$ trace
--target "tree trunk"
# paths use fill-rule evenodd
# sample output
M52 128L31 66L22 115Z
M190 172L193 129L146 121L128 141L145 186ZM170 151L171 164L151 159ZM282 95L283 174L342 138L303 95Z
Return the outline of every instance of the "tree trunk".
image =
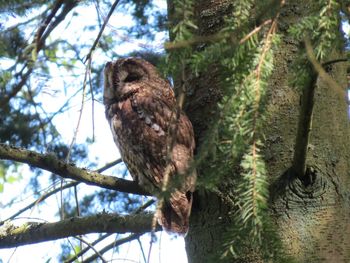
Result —
M307 182L296 178L290 170L292 163L300 106L300 91L288 83L291 70L289 66L297 57L301 44L285 35L289 26L298 22L301 17L306 15L310 2L306 1L289 1L283 8L278 24L282 40L276 53L274 69L269 84L267 108L268 114L264 133L266 138L264 154L270 181L270 209L272 217L277 226L285 251L298 262L350 262L350 212L349 208L350 192L349 162L350 158L350 133L346 98L318 78L307 163L308 171L313 178ZM186 238L186 246L189 263L217 262L222 252L223 236L232 225L229 214L233 212L229 202L224 198L232 193L228 187L220 187L221 194L199 191L194 202L190 223L190 230ZM190 81L191 95L187 96L187 112L194 126L198 149L204 140L205 133L210 127L210 120L215 118L221 94L218 75L214 65L208 65L208 71ZM223 23L223 16L232 8L231 1L217 0L196 1L195 12L200 35L209 35L218 31ZM328 73L346 90L346 63L337 63L328 68ZM259 262L259 260L249 256L240 262ZM341 57L341 47L334 51L333 58ZM199 167L199 178L207 172Z

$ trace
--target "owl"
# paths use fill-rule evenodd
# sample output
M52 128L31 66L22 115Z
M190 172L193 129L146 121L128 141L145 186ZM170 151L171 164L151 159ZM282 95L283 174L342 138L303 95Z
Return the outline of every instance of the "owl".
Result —
M106 64L104 72L104 93L103 97L106 117L109 122L115 143L119 149L121 156L134 180L142 187L152 194L164 200L157 216L158 221L165 231L182 234L187 234L192 203L192 194L194 190L196 178L196 172L190 166L193 159L193 153L195 146L193 129L191 123L185 114L178 109L174 93L168 81L161 77L154 66L145 60L137 58L123 58ZM160 196L165 178L169 178L169 185L174 185L169 194Z

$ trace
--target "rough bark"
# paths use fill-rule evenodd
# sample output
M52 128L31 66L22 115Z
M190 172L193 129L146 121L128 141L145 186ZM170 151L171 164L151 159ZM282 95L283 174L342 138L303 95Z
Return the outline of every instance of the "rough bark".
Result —
M0 228L0 248L7 248L53 240L78 235L83 235L91 233L126 233L130 232L142 234L153 230L152 221L154 214L145 214L121 216L116 214L101 213L92 216L71 218L52 223L27 223L18 227L8 224ZM156 231L160 230L160 226L157 226Z
M311 181L299 180L291 170L300 108L300 89L290 86L291 70L290 66L297 57L302 44L289 37L282 37L282 42L275 54L275 69L271 78L268 92L267 107L268 117L264 132L266 139L264 153L267 165L269 180L271 181L270 194L271 215L276 224L286 252L298 262L350 262L350 237L349 182L350 133L346 99L342 97L321 79L318 79L315 94L314 111L306 164ZM222 246L223 236L232 223L228 218L231 208L221 197L213 193L205 193L199 192L195 201L190 221L190 230L186 238L186 246L189 262L217 262ZM186 98L189 106L186 110L193 124L198 145L200 146L210 125L210 119L215 117L216 105L221 96L218 75L212 65L208 65L208 71L191 82L192 94ZM229 1L217 0L196 1L196 14L200 35L215 34L222 24L222 16L230 8ZM305 16L312 1L287 1L279 20L279 32L283 35L292 24L298 23L301 17ZM346 90L346 64L338 63L328 68L328 73ZM330 59L341 58L341 52L336 48ZM206 172L199 169L199 178ZM249 262L259 262L254 259L244 259ZM227 189L223 196L230 194L230 189Z
M197 195L195 199L190 220L190 229L186 239L186 249L188 256L188 262L192 263L203 262L217 262L222 252L223 235L227 232L226 228L230 226L231 222L228 215L232 208L219 196L213 192L203 191L198 191ZM192 79L189 86L193 89L187 98L187 105L186 112L191 120L193 125L197 144L197 149L200 148L211 125L217 116L218 108L217 104L223 95L220 89L220 83L219 68L215 65L208 65L207 72L203 72L199 77ZM196 21L199 28L198 34L202 36L215 34L223 24L224 15L231 9L231 1L221 0L212 1L206 0L204 1L196 1ZM206 172L198 166L199 178ZM231 189L227 189L228 195Z
M271 80L271 86L269 100L269 118L265 132L267 140L267 165L271 179L278 179L271 187L273 215L279 228L279 233L285 245L285 250L299 262L349 262L350 258L349 191L349 121L347 115L347 105L345 96L346 84L346 64L342 63L332 65L326 70L341 86L344 90L343 97L323 80L319 78L317 83L311 132L306 163L312 180L300 180L288 171L292 161L292 157L295 140L296 128L300 106L299 102L301 93L295 88L290 86L287 78L290 74L289 63L295 60L301 44L285 37L277 55L275 70ZM297 23L302 16L306 14L311 2L303 1L297 1L286 5L280 23L280 32L283 33L292 23ZM342 57L341 50L342 46L336 47L330 59Z

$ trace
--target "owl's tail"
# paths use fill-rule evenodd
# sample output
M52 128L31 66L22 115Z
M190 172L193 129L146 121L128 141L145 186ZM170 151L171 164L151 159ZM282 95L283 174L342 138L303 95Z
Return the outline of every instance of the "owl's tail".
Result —
M189 219L191 211L192 203L192 192L189 191L186 193L180 191L176 191L171 194L169 199L164 201L158 218L159 224L163 226L163 229L168 232L177 233L181 235L186 235L188 231L189 227Z

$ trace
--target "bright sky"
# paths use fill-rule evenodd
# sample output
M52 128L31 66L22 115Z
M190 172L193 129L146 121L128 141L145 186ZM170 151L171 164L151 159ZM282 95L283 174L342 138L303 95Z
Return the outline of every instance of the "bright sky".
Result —
M94 118L95 134L95 142L88 147L89 155L85 163L78 165L87 167L91 161L98 161L99 167L120 157L113 140L110 129L104 115L104 108L101 102L95 102L95 114ZM14 249L6 249L0 250L0 262L45 262L48 258L53 257L50 262L58 262L56 257L61 251L60 245L61 241L56 241L21 247ZM30 193L25 188L28 183L30 171L26 165L19 170L23 178L20 183L5 186L4 192L0 196L0 220L5 219L34 200ZM163 232L158 235L158 242L152 246L151 263L161 263L187 263L183 238L171 236ZM45 90L40 97L43 107L48 112L54 112L61 107L70 96L72 92L62 92L66 81L80 83L76 78L65 75L63 80L59 69L52 68L53 77L50 82L46 84ZM59 34L62 39L76 37L80 44L83 43L92 44L98 32L94 31L84 38L74 32L81 32L82 28L87 25L86 20L93 24L96 19L96 13L95 8L91 7L80 7L76 9L79 15L69 27L62 25L53 31L52 35ZM82 97L81 93L72 100L72 106L67 112L55 118L54 122L58 130L62 134L67 145L71 142L77 123ZM35 218L35 221L57 221L56 215L60 202L58 197L52 197L44 204L36 207L32 210L21 215L23 221L17 220L13 223L19 224L26 221L28 217ZM104 255L105 259L115 262L144 262L139 243L132 242L120 247L119 253L109 254ZM87 137L92 138L92 127L91 100L87 100L83 113L82 120L77 138L77 143L84 143ZM119 13L118 9L111 18L110 25L106 30L106 34L113 32L117 35L117 28L134 23L131 17L124 13ZM140 44L149 45L145 40L126 42L117 48L119 55L140 48ZM154 47L160 47L166 38L163 34L157 34L155 41L150 44ZM141 239L144 251L147 255L149 248L150 236L146 235ZM10 208L3 209L3 205L16 196L21 192L17 203ZM91 192L98 188L82 185L77 193L82 197L84 192ZM105 58L95 54L95 62L98 58L100 64L115 58ZM158 8L166 8L166 0L155 0ZM43 186L48 181L49 173L45 173L40 179ZM95 249L100 249L112 241L108 238L107 242L101 242ZM81 79L84 74L84 68L81 64ZM31 85L39 84L34 79ZM109 175L114 169L104 172ZM18 20L8 21L15 24ZM3 61L1 67L6 66ZM90 242L94 240L86 238Z

